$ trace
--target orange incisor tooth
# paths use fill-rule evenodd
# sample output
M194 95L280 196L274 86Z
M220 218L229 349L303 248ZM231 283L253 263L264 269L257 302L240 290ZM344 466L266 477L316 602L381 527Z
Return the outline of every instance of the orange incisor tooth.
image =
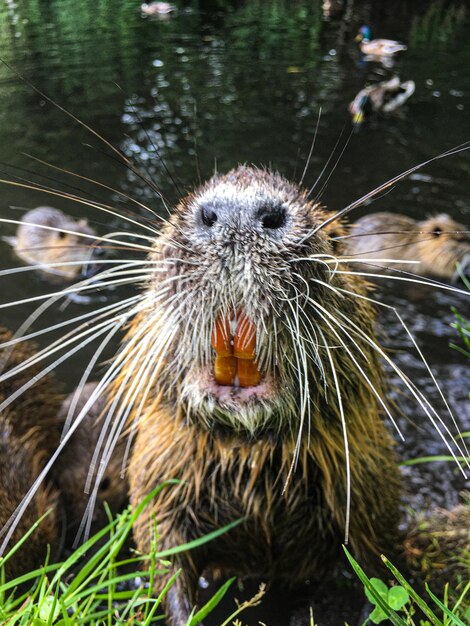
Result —
M228 357L233 355L233 348L231 344L231 337L230 320L227 318L222 318L219 316L216 321L213 329L211 341L212 348L214 348L218 357Z
M246 359L239 359L237 364L238 366L237 370L239 383L240 387L250 387L255 386L259 384L261 380L261 373L258 368L257 364L254 360Z
M232 356L216 356L214 363L214 378L217 383L221 385L234 385L237 369L237 359Z
M246 359L253 360L256 355L255 348L256 350L256 326L248 319L246 315L241 314L238 320L236 332L234 338L233 352L234 356L240 359Z

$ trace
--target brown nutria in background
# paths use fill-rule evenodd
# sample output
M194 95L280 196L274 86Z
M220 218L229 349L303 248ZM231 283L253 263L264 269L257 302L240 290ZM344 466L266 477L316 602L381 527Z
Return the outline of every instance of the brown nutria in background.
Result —
M59 392L57 384L51 374L39 380L29 392L21 395L0 412L0 528L4 527L47 461L59 443L61 427L57 417L63 397ZM58 491L50 480L41 485L14 533L11 545L20 539L40 517L50 510L49 514L35 530L29 540L5 565L7 578L15 577L39 567L47 555L47 545L51 545L51 558L57 558L61 528L61 514ZM34 355L34 349L29 343L18 343L11 352L9 348L0 351L1 373L6 373ZM41 370L36 365L0 383L0 404ZM12 337L10 332L0 326L0 344L9 341Z
M78 278L84 271L84 267L91 262L97 251L95 237L96 233L84 219L77 221L58 209L46 206L40 206L27 212L22 219L22 223L18 226L14 246L16 254L24 261L29 264L38 265L41 271L70 280Z
M95 450L102 428L106 403L104 396L99 396L87 412L77 429L52 468L52 475L61 492L66 514L67 530L67 545L72 543L89 502L89 495L83 491ZM117 446L101 480L97 500L94 505L91 528L92 535L108 523L104 502L108 504L110 511L113 515L123 510L128 500L127 479L120 477L126 446L126 442L122 438ZM75 392L71 393L63 403L59 414L59 418L64 424L73 401L75 405L74 415L78 415L97 388L97 383L88 383L81 389L79 397L75 399Z
M400 480L390 437L381 419L384 392L379 351L375 337L375 310L364 297L369 289L360 277L336 272L328 264L334 248L323 226L328 214L309 200L305 192L279 175L250 167L240 167L223 176L216 176L181 202L155 242L149 259L159 270L147 281L146 303L136 315L118 360L124 365L109 397L122 398L123 390L135 385L130 420L139 419L129 470L131 503L136 506L150 491L170 478L181 481L162 491L135 524L134 535L140 551L150 550L155 516L162 549L195 539L242 518L241 524L200 548L173 556L173 565L183 569L165 600L171 626L184 625L196 600L198 576L212 568L243 577L256 577L294 587L306 578L317 580L340 558L346 531L354 554L364 562L396 545ZM159 579L154 592L159 593L166 581Z
M381 272L389 270L402 270L425 276L432 276L446 280L451 280L457 276L457 263L461 263L463 271L470 271L470 234L465 226L455 221L448 214L442 214L419 221L400 214L382 212L364 216L351 226L350 234L344 239L344 251L347 256L370 259L370 263L361 264L361 268L366 268L372 272ZM416 261L419 263L388 263L379 259L391 259L397 261ZM355 262L353 267L360 267Z

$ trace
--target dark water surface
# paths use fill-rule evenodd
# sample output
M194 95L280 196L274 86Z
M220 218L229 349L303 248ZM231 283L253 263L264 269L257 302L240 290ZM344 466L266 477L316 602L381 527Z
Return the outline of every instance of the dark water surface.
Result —
M328 208L338 210L396 174L470 138L470 11L464 2L331 2L340 11L328 16L320 2L176 2L179 11L168 20L150 20L140 16L139 1L97 0L23 0L0 3L0 57L66 110L97 131L143 169L161 189L170 204L199 180L243 162L268 165L291 177L300 179L321 110L318 134L305 185L313 186L339 139L338 157L350 133L349 102L366 83L396 74L416 82L416 92L399 116L369 121L350 140L333 172L331 166L316 187ZM117 161L111 150L2 63L0 69L0 176L11 181L32 181L87 198L101 200L123 210L137 210L125 196L137 198L164 215L164 205L149 185ZM464 357L448 347L456 337L451 306L468 315L470 310L468 297L427 287L398 285L386 287L380 298L397 307L414 334L464 430L470 430L469 369ZM372 204L357 210L357 216L380 210L400 212L419 218L445 211L468 227L470 212L469 184L470 154L465 153L428 165ZM59 207L74 215L86 216L100 233L130 228L123 220L59 197L9 185L1 185L0 218L19 219L22 211L44 203ZM465 482L449 462L409 468L413 506L422 507L430 502L453 504ZM382 316L389 336L384 343L395 350L398 363L449 421L438 392L395 315L388 311ZM444 445L412 401L402 398L405 417L397 419L408 441L401 448L405 458L446 452ZM409 47L392 69L362 61L353 40L358 27L366 21L376 35L404 40ZM29 272L1 279L0 298L5 303L56 289ZM36 327L91 310L93 305L69 303L66 308L51 307ZM35 305L1 309L1 322L15 329ZM113 187L114 192L42 165L27 154ZM61 367L61 377L72 384L83 367L84 355ZM16 264L8 245L0 241L0 264L3 269ZM1 235L12 235L16 227L0 223Z

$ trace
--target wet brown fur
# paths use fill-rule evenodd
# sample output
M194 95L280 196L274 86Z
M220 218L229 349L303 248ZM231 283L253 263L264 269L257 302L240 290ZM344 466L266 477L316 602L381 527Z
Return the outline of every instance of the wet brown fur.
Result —
M106 403L102 396L93 404L40 487L19 523L10 542L10 547L21 539L45 512L49 513L22 548L5 566L7 578L14 578L43 564L49 545L51 560L58 559L63 545L72 545L90 497L84 491L85 482L102 425L102 413ZM21 395L0 413L0 528L3 528L59 444L66 416L74 393L64 400L57 382L51 374L39 380L32 388ZM127 481L120 478L125 445L123 441L117 447L102 480L92 519L91 532L95 533L109 522L104 506L106 500L113 515L122 510L127 502ZM3 374L35 354L35 345L29 342L21 342L0 352ZM23 372L0 383L0 403L10 396L20 387L41 371L41 365L30 367ZM84 386L76 410L81 411L96 386L95 382ZM0 344L8 341L13 337L9 331L0 327Z
M449 280L456 274L456 264L470 258L470 236L464 225L458 223L445 213L419 221L400 214L383 212L364 216L351 226L350 234L344 239L345 254L352 257L373 259L389 259L409 261L416 261L420 263L395 263L377 262L377 264L353 264L353 268L364 268L368 271L383 272L388 268Z
M244 519L242 524L206 546L173 559L175 567L183 566L183 571L167 601L167 608L172 625L184 624L191 604L196 601L197 580L203 570L212 567L240 575L282 580L286 585L294 585L305 578L318 579L324 570L340 558L345 525L346 497L346 461L340 414L332 379L328 377L328 403L319 382L311 391L311 424L301 434L299 457L294 472L290 475L296 444L297 415L291 415L285 428L266 429L251 436L214 423L209 427L187 409L178 394L179 385L166 382L164 364L152 371L153 381L142 414L130 416L138 419L136 440L129 469L131 502L135 506L153 489L167 479L176 478L182 482L166 489L157 496L153 507L137 520L134 531L138 548L146 553L150 548L154 514L162 547L167 548L204 535L240 518ZM390 552L396 543L400 482L390 437L381 420L379 402L346 353L332 350L345 408L349 440L352 490L350 544L356 555L365 562L380 551ZM305 194L279 177L248 168L239 168L220 180L233 181L242 188L257 179L303 204L306 227L323 222L328 214L308 201ZM339 311L358 324L370 338L374 338L375 310L362 298L338 298L332 291L319 288L316 294L329 310ZM179 205L171 222L155 245L154 260L165 257L165 241L174 240L186 250L187 244L180 235L182 227L190 220L189 207L195 196L190 196ZM355 355L383 398L384 388L377 352L361 341L362 354ZM369 290L360 278L336 275L331 284L365 296ZM332 254L332 247L325 232L319 231L314 244L320 252ZM128 337L130 342L145 322L145 312L135 319ZM113 389L118 393L131 383L125 370ZM145 344L150 346L158 334L160 321L156 320ZM170 350L169 360L186 348L177 334L174 353ZM336 341L331 332L324 324L324 332L332 346ZM159 592L166 580L158 580L155 591ZM153 361L158 362L160 354L156 348ZM162 307L161 320L168 314ZM208 184L218 185L218 179Z
M50 374L37 382L29 393L23 394L0 413L0 529L5 525L52 453L59 443L60 429L57 416L62 398L54 378ZM23 536L46 511L51 511L16 555L5 563L6 577L14 577L38 567L46 559L47 545L51 546L51 558L57 558L61 523L61 515L58 508L59 492L51 482L45 482L40 487L14 533L11 546ZM10 352L8 348L0 352L0 359L5 372L34 355L34 347L27 343L20 343ZM10 396L41 369L34 366L14 377L0 383L0 403ZM0 344L11 339L11 333L0 327ZM7 361L3 358L8 353Z

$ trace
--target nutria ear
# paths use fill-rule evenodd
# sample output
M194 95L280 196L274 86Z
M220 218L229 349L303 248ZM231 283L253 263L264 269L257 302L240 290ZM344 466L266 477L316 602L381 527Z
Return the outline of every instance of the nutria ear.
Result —
M85 218L83 218L78 221L78 226L83 227L87 227L88 225L88 220Z

